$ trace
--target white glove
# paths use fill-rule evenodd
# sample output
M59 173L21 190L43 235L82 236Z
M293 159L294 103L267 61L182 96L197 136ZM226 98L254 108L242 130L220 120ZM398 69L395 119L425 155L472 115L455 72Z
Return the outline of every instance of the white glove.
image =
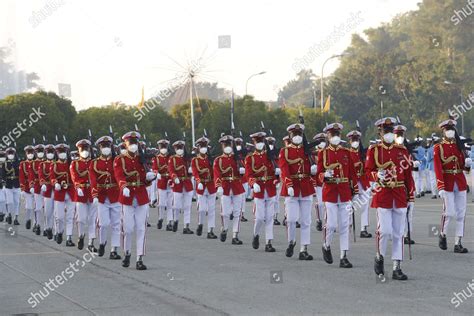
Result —
M189 167L188 169L188 173L191 174L192 174L192 167Z
M316 175L317 170L317 166L313 164L312 166L311 164L311 168L310 171L311 175Z
M466 158L465 160L465 164L466 168L470 168L472 164L472 159L470 158Z
M440 190L438 193L441 198L444 199L446 198L446 191L444 190Z
M278 176L281 174L281 169L280 168L276 168L275 171L275 175Z
M222 187L218 187L217 190L217 196L220 197L223 195L224 191Z
M179 178L175 178L174 181L175 184L179 184L180 182Z
M61 189L61 185L59 183L55 183L55 189L56 191L60 191Z
M203 190L204 189L204 185L202 183L198 183L197 188L199 190Z
M45 185L44 183L41 187L41 192L45 192L47 189L46 183Z
M385 180L385 176L386 176L385 170L380 170L377 172L377 176L379 180Z
M417 168L421 165L420 161L414 161L413 164L414 167Z
M326 170L324 174L325 179L326 178L330 178L333 177L334 173L334 170L330 169L331 170Z
M29 192L32 194L36 193L35 192L34 186L33 188L30 188Z
M293 197L294 195L294 191L293 187L288 187L287 192L290 197Z
M254 193L258 193L261 192L261 188L258 183L254 183L253 186Z
M126 187L124 187L122 191L124 197L130 197L130 189Z
M147 181L151 181L155 179L156 177L155 173L150 171L151 172L147 172L146 175L146 179Z
M94 197L92 203L95 207L96 206L99 204L99 200L96 196L95 199Z
M240 169L239 167L239 172L241 175L245 174L245 168L241 167Z
M161 180L162 177L160 173L156 173L158 174L156 175L158 180Z
M81 188L77 188L77 194L79 197L83 197L84 195L84 193L82 189Z

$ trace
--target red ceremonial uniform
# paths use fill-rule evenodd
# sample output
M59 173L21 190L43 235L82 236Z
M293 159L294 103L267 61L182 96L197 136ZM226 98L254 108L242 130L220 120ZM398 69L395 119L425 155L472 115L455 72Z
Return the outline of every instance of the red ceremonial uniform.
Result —
M51 163L50 172L51 183L53 186L58 182L61 186L61 190L55 191L54 196L54 200L60 202L66 201L65 200L66 193L69 193L71 200L75 201L75 190L71 179L68 161L64 161L58 160L58 161Z
M19 169L19 179L21 191L23 191L29 193L30 187L29 178L29 174L31 171L31 166L33 162L32 160L25 160L20 162Z
M76 190L80 188L84 194L81 198L77 193L74 201L82 203L92 202L92 198L89 177L89 167L91 163L91 159L79 159L71 162L70 169L71 178L73 183Z
M202 155L200 154L193 158L191 163L193 174L196 184L201 183L203 184L203 190L196 189L197 194L201 195L204 194L205 189L207 188L209 194L215 194L217 189L216 189L213 177L212 169L207 155Z
M351 200L353 193L358 194L357 176L354 167L354 162L351 158L350 151L346 148L339 146L334 147L331 145L318 152L318 157L317 178L324 183L323 188L323 194L322 198L324 202L336 203L341 202L347 202ZM328 170L333 170L333 176L330 178L325 178L324 173Z
M310 175L311 167L309 159L305 153L302 145L297 145L291 144L281 150L280 153L279 161L281 172L281 178L284 184L282 187L281 196L288 196L287 189L289 187L293 187L295 197L299 196L304 197L314 194L314 183Z
M317 164L318 162L318 155L320 151L320 149L315 149L312 151L312 155L313 161ZM322 182L318 177L319 176L316 175L312 176L313 182L314 183L316 183L316 186L321 187L322 187L323 183Z
M39 167L39 172L38 170L40 186L45 185L46 185L46 189L47 190L42 193L43 197L50 198L52 197L52 192L53 188L51 184L50 172L51 168L51 167L54 162L45 160L47 161L42 161Z
M254 197L262 199L265 197L265 191L268 197L272 197L276 195L276 186L277 180L275 176L275 169L271 161L268 157L265 150L260 152L256 151L247 156L245 160L246 176L248 179L251 188L256 183L260 186L261 190L259 193L254 192Z
M169 158L168 168L172 182L172 188L173 192L183 193L183 188L187 192L193 191L193 185L191 181L191 178L188 172L188 169L186 161L182 156L174 155ZM177 178L181 181L177 184L173 181Z
M92 198L98 198L100 203L105 203L107 197L110 203L114 203L118 202L119 196L119 190L117 182L115 178L114 171L114 163L111 157L104 158L100 157L91 162L89 168L89 174Z
M228 155L226 154L222 154L215 159L213 168L214 172L214 179L216 187L223 187L223 194L227 196L230 195L231 189L233 195L237 195L241 194L245 192L241 180L238 167L233 154Z
M442 142L434 146L434 169L437 180L437 186L438 190L444 190L449 192L453 192L455 182L461 192L467 189L467 182L463 170L468 170L470 169L465 167L465 160L464 153L459 150L455 142L444 139Z
M43 161L39 159L38 159L31 161L30 167L30 171L28 175L28 179L29 185L30 188L34 188L34 192L35 194L39 194L41 193L41 189L39 173L40 168Z
M114 171L116 179L119 185L120 194L119 197L119 202L125 205L133 206L133 199L136 198L139 206L149 203L149 199L146 186L150 185L150 182L146 181L146 171L138 156L132 156L127 153L115 158L114 165ZM126 198L123 194L123 188L126 187L130 190L130 196Z
M357 177L357 180L361 183L364 190L368 190L367 189L370 185L369 180L365 172L364 163L361 156L360 152L358 149L351 148L349 149L350 153L352 162L353 160L355 172Z
M389 146L382 143L369 146L365 167L366 173L371 181L377 182L379 186L374 194L371 206L374 208L383 208L387 209L398 208L407 208L407 201L414 201L414 181L412 175L412 162L407 149L402 145L393 144ZM378 170L386 170L386 181L380 182L377 176Z
M160 174L161 178L156 180L157 184L157 188L162 190L166 190L168 186L168 183L170 179L168 168L169 155L165 155L159 154L154 157L152 163L152 167L153 171Z

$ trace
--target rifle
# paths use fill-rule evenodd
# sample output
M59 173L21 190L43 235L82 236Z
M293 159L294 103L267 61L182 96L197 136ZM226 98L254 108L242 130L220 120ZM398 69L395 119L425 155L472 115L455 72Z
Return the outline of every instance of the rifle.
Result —
M243 167L241 159L241 151L243 150L240 151L237 150L235 139L235 126L233 120L231 123L231 134L234 139L232 143L233 143L233 150L234 154L233 156L239 168L241 168ZM243 147L241 148L243 149Z
M362 137L362 133L360 125L358 120L356 120L356 130L361 133L359 148L359 152L361 156L362 159L365 158L366 152L365 148L363 146Z
M91 143L90 158L93 159L95 158L95 148L92 136L91 129L88 129L88 139L90 142Z
M138 153L140 162L144 167L146 172L148 172L150 171L150 167L148 166L147 159L139 142L138 144ZM137 124L135 124L135 131L138 132L139 132L139 130Z
M303 144L304 152L307 156L309 160L311 165L314 165L315 163L313 159L311 150L316 146L316 142L308 143L308 141L306 135L303 130ZM299 122L304 125L304 119L302 110L300 107L299 112Z
M112 160L114 160L116 156L116 154L113 141L114 139L114 135L113 130L111 125L109 125L109 136L110 136L112 140L111 149Z
M172 149L168 135L166 131L164 133L165 137L165 141L166 140L168 141L167 145L167 149L168 155L171 155L172 153Z
M214 155L211 151L212 147L211 149L209 142L207 147L208 149L207 157L208 155L209 162L211 167L213 166L214 156ZM209 137L206 129L204 129L203 132L203 136L207 138L207 139L211 139Z
M271 149L267 139L265 137L264 139L265 146L267 158L272 162L272 164L275 169L278 168L276 161L277 157L276 156L277 151L275 146L273 150ZM262 132L265 132L265 126L263 121L261 121L261 128Z

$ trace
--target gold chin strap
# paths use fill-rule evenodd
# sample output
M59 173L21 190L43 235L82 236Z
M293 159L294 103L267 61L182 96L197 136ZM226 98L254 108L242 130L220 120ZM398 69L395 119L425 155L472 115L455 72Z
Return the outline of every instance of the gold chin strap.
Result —
M392 161L388 161L382 164L378 161L378 149L380 145L374 148L374 157L375 163L378 169L386 169L392 167L396 166L395 165Z

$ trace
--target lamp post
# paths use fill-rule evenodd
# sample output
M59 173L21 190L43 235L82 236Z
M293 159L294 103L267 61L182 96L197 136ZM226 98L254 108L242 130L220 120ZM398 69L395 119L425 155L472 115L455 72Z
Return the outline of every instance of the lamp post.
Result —
M465 130L464 129L464 113L461 113L461 135L464 135ZM462 91L463 90L459 87L456 88L459 88L459 93L461 104L464 110L464 101ZM452 82L447 80L446 79L443 83L447 85L452 85L456 87L456 86L457 85Z
M248 83L251 78L256 76L265 74L266 72L267 71L263 71L258 73L253 74L247 79L246 84L245 91L245 95L248 95Z
M350 53L342 53L344 54L333 55L326 59L323 64L322 66L321 73L321 110L323 109L324 97L324 83L323 78L324 80L324 67L326 63L330 60L334 58L338 58L346 56L353 55Z

